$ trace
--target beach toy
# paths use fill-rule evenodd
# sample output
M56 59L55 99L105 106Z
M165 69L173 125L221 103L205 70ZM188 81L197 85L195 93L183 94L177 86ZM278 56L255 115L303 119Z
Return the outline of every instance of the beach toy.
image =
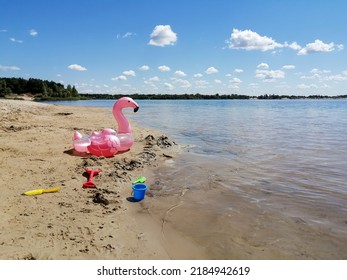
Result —
M128 121L125 117L122 111L123 108L133 108L136 113L139 108L138 104L130 97L122 97L116 101L113 107L113 115L118 125L118 132L110 128L106 128L99 132L93 132L89 135L84 135L78 131L74 131L73 140L73 146L76 151L81 152L88 152L92 154L97 156L101 156L110 157L121 151L126 151L130 149L134 142L132 134L132 130L130 125Z
M132 181L133 186L135 184L141 183L145 183L146 179L146 178L147 177L141 176L138 178L133 182Z
M147 190L147 186L144 184L136 184L132 186L133 192L133 199L136 201L140 201L144 199L146 190Z
M25 195L30 196L39 195L45 193L51 193L60 191L60 188L56 187L58 188L41 189L37 189L28 191L23 193Z
M83 184L83 188L95 188L96 186L93 182L92 180L94 176L94 175L98 175L102 170L98 169L99 170L93 170L86 168L85 167L85 171L89 174L89 177L88 181Z

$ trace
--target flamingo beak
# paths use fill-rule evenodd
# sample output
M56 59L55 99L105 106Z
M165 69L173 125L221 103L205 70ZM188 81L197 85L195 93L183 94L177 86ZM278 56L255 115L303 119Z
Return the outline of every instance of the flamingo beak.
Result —
M135 114L139 109L139 107L137 105L134 109Z

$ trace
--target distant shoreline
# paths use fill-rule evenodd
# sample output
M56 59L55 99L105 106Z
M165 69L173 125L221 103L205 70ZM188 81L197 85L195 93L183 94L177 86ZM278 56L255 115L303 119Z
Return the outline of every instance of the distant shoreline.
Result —
M234 94L228 95L221 95L217 94L213 95L191 94L181 94L177 95L167 94L129 94L128 96L138 100L284 100L321 99L347 99L347 95L328 96L320 95L301 96L291 95L262 95L258 96L238 95ZM38 97L29 93L30 94L11 94L2 98L5 99L26 100L37 101L66 101L89 100L103 100L107 99L114 100L118 99L126 95L114 94L116 95L106 94L79 94L79 96L72 98L62 98L48 97L42 98L42 96Z

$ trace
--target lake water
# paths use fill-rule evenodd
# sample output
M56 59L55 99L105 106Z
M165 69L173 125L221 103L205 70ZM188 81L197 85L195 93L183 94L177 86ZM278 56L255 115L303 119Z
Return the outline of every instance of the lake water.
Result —
M180 143L193 145L188 152L181 158L156 171L156 183L153 183L153 196L162 197L163 202L168 203L165 196L169 194L179 194L176 198L179 209L169 213L171 225L200 244L205 243L209 244L210 255L216 258L233 258L231 250L235 250L235 244L241 244L225 234L240 234L244 242L253 246L243 258L257 257L274 258L347 258L347 100L184 100L167 101L139 100L140 110L135 114L126 115L143 126L159 129ZM94 100L90 101L54 102L57 104L79 106L94 106L112 108L114 100ZM185 222L179 211L189 211L197 223L193 227L189 219ZM201 216L214 225L213 230L200 220ZM235 232L235 222L244 233ZM260 247L265 248L262 253L255 250ZM287 253L282 255L281 250ZM211 238L218 236L217 240Z

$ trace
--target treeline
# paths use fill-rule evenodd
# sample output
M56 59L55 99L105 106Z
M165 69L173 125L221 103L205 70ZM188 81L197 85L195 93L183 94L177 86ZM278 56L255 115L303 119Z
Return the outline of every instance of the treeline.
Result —
M32 78L27 79L19 78L0 78L0 97L5 97L12 94L16 94L20 95L27 94L31 95L37 100L45 100L72 99L80 99L78 92L74 86L69 85L65 88L63 84L52 81L38 79Z
M183 100L204 99L250 99L250 96L244 95L230 94L232 95L221 95L217 94L213 95L204 95L197 93L195 94L179 94L181 95L175 94L132 94L126 95L134 99L143 100ZM113 95L107 94L81 94L79 95L85 99L119 99L119 98L124 96L125 95L117 94Z
M179 94L181 95L175 94L131 94L126 96L132 97L133 99L144 100L177 100L210 99L259 99L261 100L266 99L270 100L279 99L316 99L339 98L347 98L347 95L330 96L318 95L303 96L289 95L277 95L273 94L269 95L268 94L257 96L252 96L235 94L225 95L216 94L212 95L204 95L197 93L195 94ZM79 94L84 99L118 99L124 95L117 94L113 95L107 94Z
M276 95L274 94L270 95L267 94L255 97L252 98L263 99L303 99L332 99L347 98L347 95L328 96L326 95L312 95L306 96L288 95Z

